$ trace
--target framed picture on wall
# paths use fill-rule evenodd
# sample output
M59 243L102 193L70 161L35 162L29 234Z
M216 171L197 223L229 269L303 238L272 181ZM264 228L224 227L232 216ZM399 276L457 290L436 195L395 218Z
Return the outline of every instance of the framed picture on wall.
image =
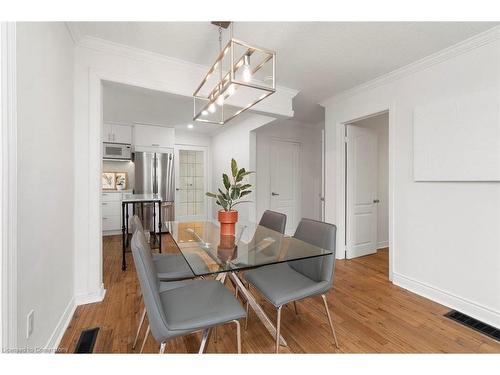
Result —
M127 172L115 172L115 185L117 190L125 190L127 187Z
M101 183L102 185L102 189L107 190L111 190L109 189L115 190L116 188L116 177L114 172L103 172L102 175Z

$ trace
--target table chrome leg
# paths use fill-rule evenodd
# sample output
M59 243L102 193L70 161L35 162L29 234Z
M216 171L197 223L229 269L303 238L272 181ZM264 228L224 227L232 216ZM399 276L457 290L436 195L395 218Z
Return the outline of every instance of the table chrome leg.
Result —
M246 310L245 325L245 331L247 330L248 322L249 308L249 304L247 300L246 305Z
M254 297L249 292L235 273L232 272L228 274L238 287L241 293L255 312L257 316L261 321L274 339L276 336L276 329L269 318L265 313L261 307L256 301ZM286 342L282 336L279 336L279 341L282 346L287 346Z

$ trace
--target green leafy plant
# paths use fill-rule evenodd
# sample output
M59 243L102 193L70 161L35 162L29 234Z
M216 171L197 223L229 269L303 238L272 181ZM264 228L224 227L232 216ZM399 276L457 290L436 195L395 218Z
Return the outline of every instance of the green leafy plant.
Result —
M253 187L248 183L244 183L244 178L253 173L252 171L246 171L245 168L238 169L238 165L235 159L231 159L231 179L226 173L222 173L224 190L219 188L217 193L206 192L206 196L216 199L216 204L222 207L225 211L229 211L236 205L241 203L250 202L241 200L244 196L246 196L252 192L249 188Z

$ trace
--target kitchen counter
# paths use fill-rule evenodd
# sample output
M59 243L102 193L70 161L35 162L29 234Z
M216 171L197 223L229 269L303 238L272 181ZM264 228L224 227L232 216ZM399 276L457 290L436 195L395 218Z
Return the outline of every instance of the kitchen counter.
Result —
M157 202L161 202L162 200L161 196L157 194L124 194L122 199L122 203L134 203Z

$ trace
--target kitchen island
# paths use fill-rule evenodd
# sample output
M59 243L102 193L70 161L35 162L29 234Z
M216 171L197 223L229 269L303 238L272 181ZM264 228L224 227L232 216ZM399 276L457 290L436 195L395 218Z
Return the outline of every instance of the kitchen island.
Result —
M153 203L153 223L155 222L156 216L156 205L158 205L158 235L159 253L161 253L161 233L162 225L161 210L162 198L157 194L124 194L122 201L122 271L126 270L126 264L125 253L129 243L129 211L128 206L138 204ZM134 208L132 212L136 212Z

